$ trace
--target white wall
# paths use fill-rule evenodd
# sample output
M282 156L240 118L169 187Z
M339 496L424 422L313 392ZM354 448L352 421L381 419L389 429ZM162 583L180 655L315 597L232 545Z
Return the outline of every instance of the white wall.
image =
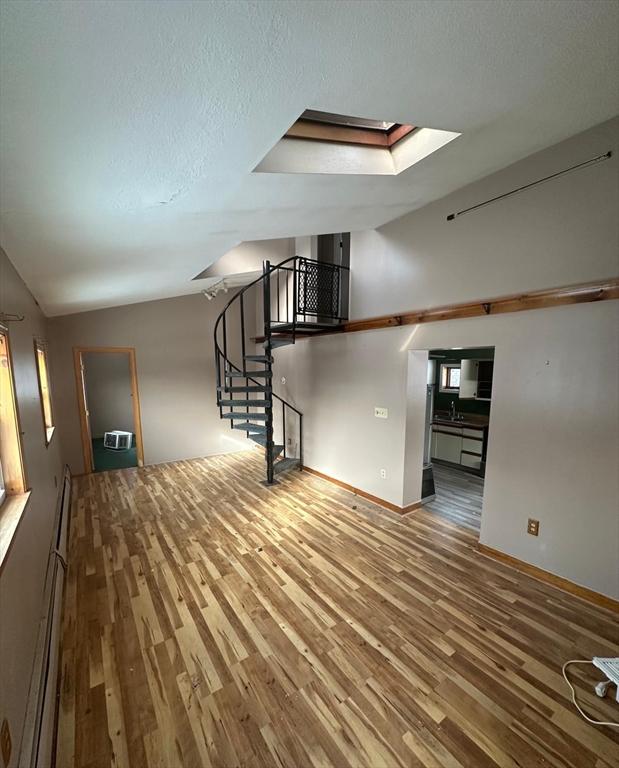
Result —
M64 456L75 474L84 470L74 378L72 348L78 346L118 346L135 347L145 463L150 464L235 451L252 445L237 431L233 431L220 419L216 403L216 385L213 344L213 327L219 313L231 297L225 293L209 302L200 294L54 318L50 320L52 340L51 366L56 386L56 414ZM238 338L238 317L233 314L228 326L228 336L231 349ZM255 315L253 293L246 306L248 317Z
M129 353L83 353L83 360L91 434L93 438L103 437L105 432L117 429L134 433L134 420Z
M619 273L618 235L619 185L619 119L615 119L530 157L377 230L351 233L351 318L361 318L576 283L615 276ZM612 159L575 171L451 221L445 221L448 215L612 149Z
M294 255L294 246L295 242L293 238L282 238L259 241L247 241L239 244L226 253L209 267L200 274L202 278L220 277L261 270L263 261L268 260L274 265Z
M11 768L17 763L42 605L44 581L51 541L58 489L62 474L58 434L54 435L48 448L45 443L32 337L48 338L46 321L28 290L16 273L4 252L0 248L0 312L24 315L24 322L9 322L9 335L28 484L32 494L0 574L0 721L8 718L13 744ZM57 384L52 377L52 399L55 407Z
M406 426L408 351L455 346L496 346L495 375L481 541L600 592L619 597L619 526L617 365L619 307L617 301L477 318L298 341L295 347L276 350L275 382L285 375L284 395L304 411L305 464L400 506L419 499L420 467L423 444L422 415L410 414L408 441ZM365 317L611 277L619 274L617 158L568 175L449 223L446 215L616 146L617 120L584 133L375 231L353 234L351 249L352 282L351 301L355 317ZM537 540L524 532L528 516L540 519L541 533ZM388 420L374 418L374 405L389 408ZM387 479L380 480L379 469L387 469ZM420 366L419 386L426 383Z
M412 344L417 349L495 345L494 381L480 541L490 546L606 594L619 597L619 445L619 375L616 356L619 345L619 302L614 301L492 317L421 325ZM420 498L420 474L423 437L421 430L412 435L410 450L415 458L405 470L404 482L418 483L404 503ZM539 538L525 534L528 517L541 520ZM424 370L417 372L415 392L425 393Z

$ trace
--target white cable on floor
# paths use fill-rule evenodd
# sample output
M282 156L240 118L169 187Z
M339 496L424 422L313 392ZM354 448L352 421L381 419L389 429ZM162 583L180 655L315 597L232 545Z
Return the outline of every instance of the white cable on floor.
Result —
M592 660L570 660L565 662L562 668L562 672L563 676L571 690L573 703L582 717L590 723L597 725L603 725L613 727L619 727L619 723L598 721L591 718L582 710L576 700L576 693L574 687L568 678L566 672L566 668L571 664L588 664L593 665Z

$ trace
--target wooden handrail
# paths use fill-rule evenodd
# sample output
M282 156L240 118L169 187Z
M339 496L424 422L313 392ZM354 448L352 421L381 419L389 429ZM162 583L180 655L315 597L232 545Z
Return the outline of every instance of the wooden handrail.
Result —
M362 319L345 322L333 329L307 334L297 330L297 339L319 336L365 331L409 325L508 313L563 306L573 304L610 300L619 298L619 277L585 283L468 302Z

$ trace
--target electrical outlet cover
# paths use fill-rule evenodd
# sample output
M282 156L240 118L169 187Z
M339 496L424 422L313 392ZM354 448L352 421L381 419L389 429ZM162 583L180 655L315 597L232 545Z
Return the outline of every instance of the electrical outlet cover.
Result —
M384 407L375 407L374 412L376 418L380 418L387 419L388 417L388 409Z

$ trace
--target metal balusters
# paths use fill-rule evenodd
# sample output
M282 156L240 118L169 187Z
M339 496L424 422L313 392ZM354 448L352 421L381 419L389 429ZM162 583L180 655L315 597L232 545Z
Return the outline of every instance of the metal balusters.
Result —
M322 263L311 259L293 257L273 267L268 261L264 261L262 275L231 298L217 319L214 330L216 372L220 417L229 418L222 410L229 408L231 417L229 421L231 427L240 420L249 424L236 424L255 442L265 446L267 483L273 483L279 461L275 461L273 404L276 399L282 404L281 428L277 424L278 444L280 433L283 438L282 459L295 465L297 458L301 469L303 462L303 417L299 410L272 392L272 345L280 346L295 343L297 331L304 335L321 327L346 319L348 279L344 271L349 272L347 267ZM255 355L256 360L264 363L264 371L253 371L248 365L247 344L244 295L247 290L257 288L261 282L262 286L264 333L264 355ZM238 302L240 320L242 369L230 359L227 341L229 312L234 302ZM298 439L293 450L289 450L288 442L291 431L287 409L298 417ZM264 404L256 407L249 390L261 393L259 398ZM276 307L271 294L271 287L277 291ZM240 349L234 343L232 353ZM221 401L236 404L222 406ZM233 390L246 396L240 398ZM251 424L253 415L258 423ZM291 464L285 464L281 469L285 469ZM282 301L286 305L282 313ZM282 276L286 285L281 285Z
M270 372L272 370L271 359L271 297L270 292L271 272L270 263L268 260L264 262L263 271L265 278L263 282L264 293L263 297L264 315L265 355L269 358L265 369ZM269 403L266 409L266 437L265 441L267 469L267 483L272 485L274 476L273 462L273 425L272 402L272 393L268 392L266 398ZM272 388L272 378L267 379Z
M246 363L245 359L246 351L245 328L244 311L244 296L242 293L240 296L240 312L241 334L241 346L243 366L243 372L246 372Z

